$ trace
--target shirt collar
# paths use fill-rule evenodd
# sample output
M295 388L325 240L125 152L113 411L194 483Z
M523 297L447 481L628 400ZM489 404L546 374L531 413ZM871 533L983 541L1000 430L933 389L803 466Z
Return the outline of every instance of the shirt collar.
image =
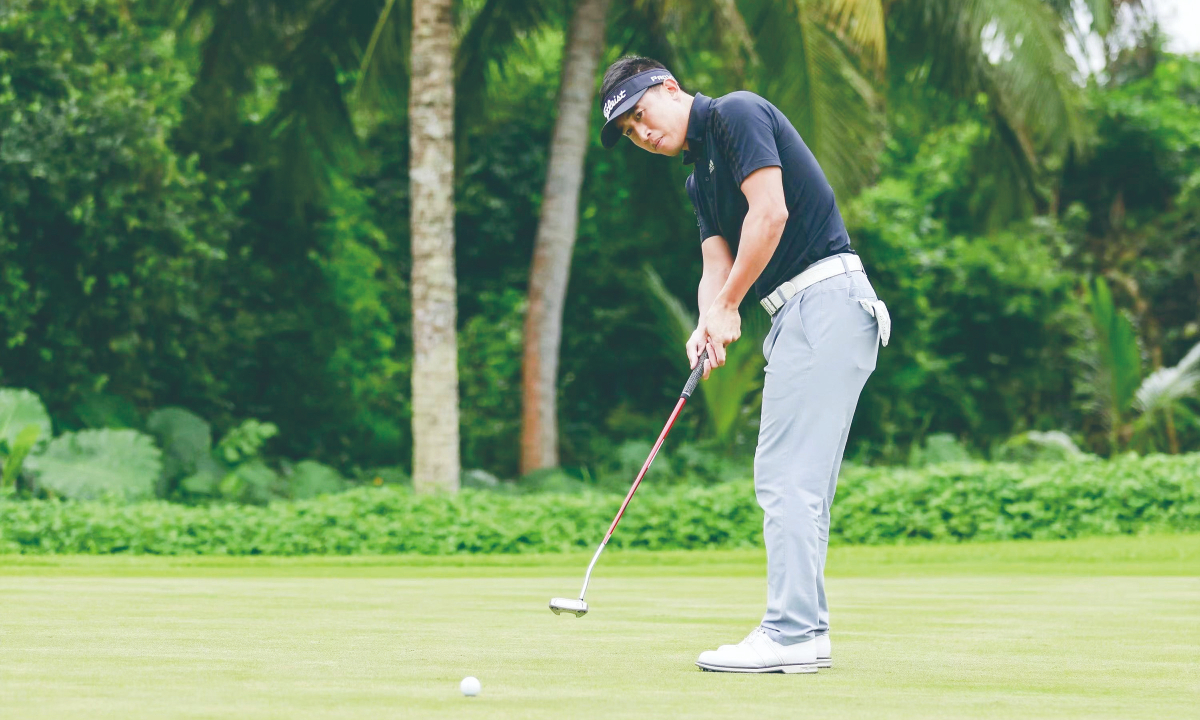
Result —
M700 149L704 142L706 127L712 99L697 92L694 97L690 113L686 138L689 149L684 151L683 160L685 165L693 164L701 154Z

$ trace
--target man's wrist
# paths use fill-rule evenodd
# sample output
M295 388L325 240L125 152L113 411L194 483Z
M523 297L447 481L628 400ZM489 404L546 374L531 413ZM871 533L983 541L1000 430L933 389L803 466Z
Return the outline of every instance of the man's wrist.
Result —
M723 310L734 310L738 309L740 303L734 300L728 295L722 291L714 300L711 307L719 308Z

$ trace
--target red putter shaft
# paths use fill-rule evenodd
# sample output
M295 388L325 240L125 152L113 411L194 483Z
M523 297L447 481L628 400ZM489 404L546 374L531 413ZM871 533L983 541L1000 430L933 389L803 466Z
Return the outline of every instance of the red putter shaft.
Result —
M553 598L550 602L550 609L556 614L566 611L579 617L587 613L588 609L584 599L592 572L599 557L609 541L626 509L678 416L700 380L707 357L707 351L703 351L700 356L671 415L641 470L637 476L612 523L589 563L578 600L572 600L561 598Z
M672 426L688 399L686 396L681 396L675 408L646 461L634 482L604 538L602 545L606 544L611 537L629 503L639 486L641 481L649 468Z

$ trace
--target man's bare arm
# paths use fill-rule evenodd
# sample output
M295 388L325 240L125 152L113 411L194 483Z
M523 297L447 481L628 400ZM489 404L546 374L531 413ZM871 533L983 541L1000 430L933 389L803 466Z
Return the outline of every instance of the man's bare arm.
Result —
M725 285L735 261L733 255L725 238L718 235L704 240L702 244L703 270L698 289L698 306L702 325L705 314Z
M749 175L740 186L750 205L742 227L738 252L725 283L706 313L704 323L715 354L715 367L725 364L725 347L740 337L740 319L738 308L745 295L771 259L786 225L788 214L782 183L782 171L778 166L759 168Z
M788 212L782 182L781 167L763 167L752 173L743 181L741 188L747 199L749 207L742 228L737 256L725 284L715 301L736 309L768 263L778 245L788 218Z
M697 327L688 342L687 349L690 366L694 367L698 356L708 343L708 336L705 327L705 320L707 312L724 286L734 263L734 258L724 237L720 236L712 236L702 242L703 271L698 287L698 297L699 319ZM711 362L706 365L703 377L707 378L712 366ZM710 356L715 356L714 350L710 349Z

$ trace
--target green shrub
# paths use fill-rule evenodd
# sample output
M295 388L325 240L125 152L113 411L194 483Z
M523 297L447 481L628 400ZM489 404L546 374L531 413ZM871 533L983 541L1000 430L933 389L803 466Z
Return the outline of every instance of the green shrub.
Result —
M0 388L0 442L12 447L20 434L30 425L39 427L39 438L48 439L52 434L51 420L41 400L36 394L24 389Z
M1059 431L1040 432L1036 431L1027 431L1010 438L999 447L992 459L1004 462L1020 462L1024 463L1077 460L1085 458L1085 454L1066 433Z
M461 553L511 553L592 549L602 537L622 496L583 488L573 493L512 494L468 489L457 495L418 496L403 487L366 487L310 500L273 503L263 507L232 505L192 507L157 501L128 505L51 501L0 502L0 553L112 553L269 555L417 553L439 555ZM1087 535L1200 530L1200 454L1030 465L963 463L912 469L846 467L841 480L830 533L834 544L876 544L906 542L1068 538ZM753 547L761 544L762 517L750 481L736 481L708 487L643 487L610 542L617 547L684 549Z
M291 497L298 500L311 498L343 491L346 486L345 480L334 468L314 461L306 460L298 463L290 469L288 477L291 493Z
M17 478L21 473L27 456L36 449L43 447L52 434L51 420L41 400L36 394L24 389L0 388L0 490L16 487Z
M160 496L167 496L181 480L201 472L211 461L212 436L211 425L195 414L180 407L165 407L152 412L146 422L147 429L156 439L163 452L163 476L160 485Z
M923 447L918 447L914 445L910 453L909 465L915 467L950 463L969 462L972 458L968 449L951 433L936 433L927 437Z
M150 436L131 430L116 430L104 429L65 433L50 442L44 452L30 457L27 465L38 487L68 498L85 500L94 499L140 500L152 497L162 469L161 454Z
M265 504L272 500L290 497L287 480L260 456L264 443L279 433L276 424L247 419L227 432L209 453L205 445L212 437L192 421L194 436L190 439L194 471L178 482L187 500L203 500L212 499L244 503ZM186 416L179 414L175 420L184 420ZM176 443L168 448L180 449Z
M0 490L11 488L15 489L16 478L22 469L24 461L37 443L41 433L41 427L35 424L30 424L23 429L11 443L7 443L7 453L0 453Z

